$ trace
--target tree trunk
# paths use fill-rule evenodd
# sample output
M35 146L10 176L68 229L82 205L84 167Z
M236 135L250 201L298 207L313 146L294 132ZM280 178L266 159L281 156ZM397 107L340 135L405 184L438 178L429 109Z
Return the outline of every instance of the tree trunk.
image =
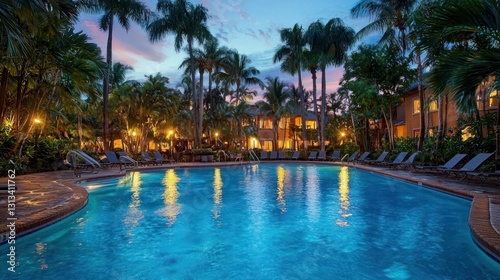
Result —
M24 83L26 62L24 59L17 79L17 91L15 108L14 113L14 121L13 128L14 132L16 135L17 138L20 132L20 117L21 101L23 97L23 85Z
M106 62L107 68L104 74L103 85L103 135L104 149L108 151L110 146L109 119L108 105L109 91L110 75L112 67L112 45L113 27L114 15L111 15L108 32L107 49Z
M7 85L7 82L9 78L9 72L7 68L3 67L1 78L0 89L0 124L3 124L4 118L5 118L6 108L7 93L6 89Z
M195 67L193 51L193 38L189 37L188 40L188 48L190 60L190 67L192 91L192 98L193 102L192 109L193 113L194 133L194 148L201 148L201 133L199 130L198 121L199 123L198 113L198 109L197 105L198 101L196 92L196 85L195 76L196 72Z
M310 71L312 76L313 88L313 107L315 118L316 124L319 124L318 116L317 99L317 89L316 82L317 78L316 73L316 69L314 68L313 67ZM318 142L321 142L321 132L319 132L317 136L318 136L317 139Z
M321 121L320 125L321 145L321 151L325 151L325 136L326 116L326 78L325 71L326 73L326 68L324 65L321 70L322 72L322 82L321 103Z
M437 103L438 101L438 126L437 137L436 142L435 149L437 152L440 148L443 141L444 136L443 129L443 100L442 95L439 95L438 98Z
M417 151L422 151L426 133L425 116L424 112L425 108L424 104L425 100L424 96L424 92L422 84L422 66L420 53L417 53L417 78L418 86L417 84L420 106L420 132Z
M83 149L83 134L82 117L82 111L80 110L78 110L78 145L79 149Z
M303 147L306 154L308 149L307 140L306 117L307 111L302 84L301 69L301 64L299 61L298 70L298 80L299 92L301 104L301 109L302 127L302 131Z
M200 81L198 101L198 131L200 134L200 148L201 146L202 140L201 136L203 132L203 115L204 107L203 98L204 100L203 83L204 69L200 67L199 73L200 71Z

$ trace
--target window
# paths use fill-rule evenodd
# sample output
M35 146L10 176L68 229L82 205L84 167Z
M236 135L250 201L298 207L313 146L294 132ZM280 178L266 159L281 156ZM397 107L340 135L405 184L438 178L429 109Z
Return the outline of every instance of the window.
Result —
M272 121L268 118L260 118L259 121L259 128L264 129L272 129Z
M306 123L306 128L309 129L316 129L316 121L312 120L307 120Z
M420 113L420 101L418 99L414 99L413 102L413 114L417 114Z
M432 100L429 104L429 110L430 112L435 111L439 110L438 109L438 104L436 100Z
M489 97L489 107L495 107L495 109L498 105L498 92L499 91L495 90L493 91L492 91Z
M414 129L413 132L413 137L419 137L420 135L420 129Z

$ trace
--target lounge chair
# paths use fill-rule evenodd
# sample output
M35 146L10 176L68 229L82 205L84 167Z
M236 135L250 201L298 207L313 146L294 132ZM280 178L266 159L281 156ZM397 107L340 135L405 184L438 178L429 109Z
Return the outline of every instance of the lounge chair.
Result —
M467 177L467 173L470 172L475 172L478 167L483 163L491 156L495 153L480 153L466 163L462 168L458 169L450 169L438 168L438 171L443 173L447 176L451 174L453 174L457 176L460 174L465 174L464 178L461 179L466 179Z
M330 158L333 161L340 160L341 158L341 154L340 150L334 150Z
M383 162L384 162L384 161L388 154L388 152L382 152L377 159L373 160L366 160L362 161L362 163L371 164L379 164Z
M284 160L286 159L285 154L285 152L284 151L280 151L279 150L278 155L279 160Z
M66 159L64 163L72 168L76 177L81 177L81 173L91 173L95 174L99 172L99 169L102 169L103 167L99 162L84 152L80 150L70 150L67 154Z
M467 156L466 154L457 154L454 156L443 165L436 166L432 166L424 165L414 166L414 170L417 172L422 170L423 171L427 171L425 172L436 170L439 168L447 170L453 169L461 160Z
M353 160L353 163L358 162L362 162L366 160L366 159L370 154L370 152L365 152L358 158Z
M315 160L317 157L317 151L312 151L311 153L310 151L310 156L307 158L310 160Z
M467 172L466 175L468 179L471 179L475 177L479 179L480 181L484 183L485 182L489 179L491 179L493 178L497 180L497 183L500 182L500 170L497 170L493 172Z
M353 153L346 161L346 162L350 163L348 162L352 162L354 163L359 153L359 151L358 153L357 151Z
M409 166L413 166L414 161L419 152L414 152L416 153L411 154L409 158L406 160L402 162L398 163L387 163L386 166L389 167L399 168L400 167L403 169L409 167Z
M300 151L294 151L293 156L292 154L292 159L295 160L297 160L300 156Z
M137 162L129 157L127 156L118 158L115 152L111 151L105 151L105 154L108 162L105 162L104 165L109 165L112 167L116 164L120 165L120 170L130 169L136 167L137 167Z
M153 151L154 156L156 161L162 163L172 163L173 161L169 159L164 159L160 152L155 150L156 151Z
M268 158L268 156L267 151L262 151L261 150L259 159L262 160L267 160Z
M141 154L144 159L142 162L142 163L147 164L151 164L155 165L157 164L161 164L161 160L160 162L155 159L152 159L149 155L149 153L144 151L144 152L141 153Z
M278 155L277 151L272 151L271 150L269 159L272 160L277 160Z
M393 164L401 164L406 157L408 153L409 152L400 152L393 161L394 162L382 162L378 164L382 166L387 166Z
M320 151L318 154L317 158L315 159L318 160L326 160L326 151Z

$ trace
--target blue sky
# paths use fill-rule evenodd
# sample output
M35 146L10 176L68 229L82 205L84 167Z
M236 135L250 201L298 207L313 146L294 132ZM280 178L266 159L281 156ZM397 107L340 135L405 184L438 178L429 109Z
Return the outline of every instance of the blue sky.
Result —
M201 4L207 8L210 16L208 23L211 33L219 39L219 44L235 49L241 54L246 54L252 61L252 65L261 71L260 78L277 76L287 82L296 83L296 78L286 73L281 73L279 64L273 64L272 57L280 44L279 29L292 27L297 23L302 25L305 30L312 22L319 20L325 22L332 18L337 17L342 19L345 24L357 31L368 23L368 19L353 19L350 15L350 10L359 0L311 0L307 1L299 0L254 0L250 1L236 0L190 0L195 4ZM113 42L113 62L120 62L133 67L134 71L129 74L130 79L143 79L145 75L154 75L158 72L169 78L172 85L177 84L183 71L178 69L181 62L188 55L183 51L177 53L173 46L173 35L167 35L160 43L150 43L146 32L134 23L127 33L120 25L115 24ZM91 37L93 42L97 43L105 54L106 47L107 32L101 31L98 26L99 14L82 14L75 30L82 30ZM328 92L334 92L343 73L342 68L332 68L327 71ZM312 90L311 74L303 71L304 85L307 90ZM156 0L143 0L154 11ZM376 42L375 36L363 40L369 42Z

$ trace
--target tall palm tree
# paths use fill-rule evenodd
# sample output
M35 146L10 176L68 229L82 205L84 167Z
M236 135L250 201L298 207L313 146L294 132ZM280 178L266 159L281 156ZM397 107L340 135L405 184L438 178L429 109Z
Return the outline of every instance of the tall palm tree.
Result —
M256 105L262 114L267 117L272 117L273 129L273 151L278 149L277 141L278 135L278 126L281 119L284 113L286 103L289 101L291 94L287 86L284 82L280 81L278 77L271 78L267 76L266 81L265 91L263 96L263 100L257 102Z
M296 23L293 28L285 28L280 30L280 38L283 44L279 46L273 58L274 63L282 60L281 69L293 75L296 73L298 74L298 89L300 98L300 102L302 125L302 132L303 148L307 153L307 147L306 114L307 112L305 99L303 90L301 70L302 70L302 57L303 49L306 43L302 27Z
M187 42L187 48L190 59L191 85L192 89L196 90L196 81L195 77L196 73L194 50L195 40L201 43L208 39L213 38L206 23L208 19L208 10L200 4L194 5L184 0L176 0L174 3L166 0L159 0L157 4L157 11L161 13L162 17L156 19L148 25L147 29L150 41L155 42L160 40L170 33L175 34L175 42L174 44L176 51L180 51L185 39ZM199 88L198 99L196 94L193 95L193 108L195 128L194 144L195 148L201 148L201 139L203 128L202 124L203 114L203 104L198 100L203 100L202 95L203 88Z
M321 95L320 136L321 150L325 150L325 136L326 114L326 67L330 65L338 66L342 64L345 60L348 49L355 43L355 32L352 28L345 26L342 20L338 18L332 18L324 25L318 21L310 25L305 35L306 40L310 47L311 52L315 53L318 58L318 64L322 74Z
M104 13L100 19L99 24L100 29L108 32L107 46L106 55L107 71L104 72L103 85L103 132L105 149L109 147L110 142L109 119L109 112L108 103L110 88L110 74L112 70L112 45L114 21L116 18L121 26L127 31L131 28L131 20L141 25L146 25L152 15L152 13L145 4L137 0L98 0L94 1L84 0L81 1L83 9L93 13Z

